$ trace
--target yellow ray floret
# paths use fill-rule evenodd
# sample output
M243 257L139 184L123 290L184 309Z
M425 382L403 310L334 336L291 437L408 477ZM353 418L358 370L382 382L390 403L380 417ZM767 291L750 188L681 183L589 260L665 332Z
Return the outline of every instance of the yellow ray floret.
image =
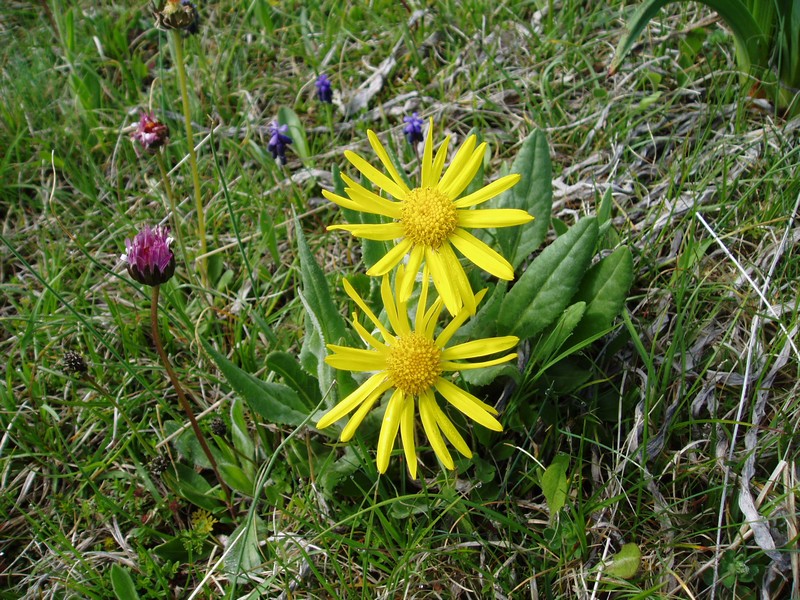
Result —
M388 327L373 313L351 285L345 281L345 290L371 323L377 333L371 332L354 318L354 327L368 347L358 348L329 344L330 353L325 362L336 369L372 373L361 385L320 418L316 428L325 428L352 413L341 434L342 441L348 441L366 416L387 392L391 391L384 415L377 450L377 468L382 473L386 471L398 432L410 475L415 478L417 471L415 408L419 410L421 424L432 449L445 467L453 469L454 463L445 443L445 439L463 455L471 457L470 449L437 400L437 393L452 407L477 423L496 431L503 430L494 408L450 381L448 373L500 364L516 359L516 353L506 353L518 344L518 337L504 336L449 345L449 341L470 315L469 306L477 305L485 294L483 290L462 307L448 325L435 335L436 324L444 306L443 298L437 297L428 307L429 287L428 268L423 267L422 285L413 320L409 318L409 306L400 293L405 280L405 268L400 266L393 287L385 274L380 291Z
M345 156L361 175L386 194L388 198L366 189L347 176L343 176L346 197L324 191L326 199L344 208L384 216L389 222L374 224L350 224L332 225L329 229L347 231L357 237L381 241L395 240L395 245L367 271L368 275L381 276L390 272L408 255L407 272L398 293L401 299L408 300L415 280L424 265L428 265L435 286L450 314L455 316L465 305L473 315L475 311L472 291L462 265L453 247L465 258L493 276L507 280L514 279L513 267L504 257L467 231L468 229L499 228L525 224L534 218L521 209L475 209L479 205L512 188L521 179L519 174L507 175L463 197L459 197L474 178L483 162L486 151L486 143L478 144L476 136L468 136L445 170L444 166L450 137L446 138L434 156L432 136L433 123L431 119L421 161L421 186L410 189L391 160L388 153L374 132L368 131L369 144L385 171L381 171L355 152L346 151Z

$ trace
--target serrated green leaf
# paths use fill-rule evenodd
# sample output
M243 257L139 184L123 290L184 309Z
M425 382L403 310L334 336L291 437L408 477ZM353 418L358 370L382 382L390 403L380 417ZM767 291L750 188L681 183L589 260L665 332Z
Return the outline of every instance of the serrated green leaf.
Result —
M271 423L294 426L299 426L305 418L308 412L296 392L287 386L280 384L263 381L239 368L218 352L209 344L203 340L203 345L206 351L212 358L229 384L245 401L251 410Z
M614 555L611 563L605 566L604 575L627 580L633 578L638 570L641 562L641 552L636 543L628 543L623 545L619 552Z
M138 600L139 596L136 590L135 585L128 570L117 564L113 564L110 569L110 578L113 590L117 600Z
M583 218L542 252L528 267L503 300L498 317L499 332L517 335L522 339L527 339L539 332L556 320L566 307L577 290L591 259L598 236L598 226L595 218Z
M278 114L278 122L283 125L287 125L289 129L288 135L292 140L292 147L304 164L308 161L310 154L304 128L297 114L291 109L287 107L280 107Z
M549 147L545 134L540 130L536 130L526 138L515 159L511 169L511 173L518 173L522 176L518 184L498 197L497 206L503 208L515 208L524 210L534 216L534 221L523 226L504 228L498 236L498 241L502 253L515 269L544 241L550 221L550 214L552 210L552 172Z
M571 339L572 343L594 336L608 329L623 307L633 281L633 268L632 255L629 248L623 246L591 267L583 279L573 300L586 302L586 309L580 322L574 331Z

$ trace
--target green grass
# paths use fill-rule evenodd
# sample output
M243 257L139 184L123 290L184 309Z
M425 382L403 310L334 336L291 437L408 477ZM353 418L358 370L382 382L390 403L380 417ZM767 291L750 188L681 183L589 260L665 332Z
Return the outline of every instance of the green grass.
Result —
M203 2L201 33L185 43L210 257L210 286L201 289L194 260L198 251L192 182L182 125L181 104L166 33L156 31L146 8L118 2L6 2L0 14L0 350L0 598L114 598L111 565L125 568L141 598L708 598L756 598L763 583L771 597L790 597L797 572L797 351L787 342L798 326L797 128L744 94L749 87L734 70L731 38L715 24L693 27L709 14L694 6L661 14L641 46L612 78L605 73L630 8L619 2L555 1L553 13L537 13L548 2L408 2L425 13L410 20L401 3ZM522 141L535 127L546 131L553 161L554 218L569 224L594 212L607 189L613 194L613 239L633 249L635 281L623 316L609 335L583 350L574 365L540 378L530 363L521 385L504 397L504 433L463 426L476 458L458 460L456 473L441 471L430 448L422 449L421 479L410 481L396 457L383 477L374 465L377 419L365 422L363 434L346 447L306 426L281 426L253 411L230 388L202 343L263 380L280 381L266 359L277 350L298 356L305 334L295 216L344 313L343 275L368 293L358 241L324 227L342 219L320 192L334 187L333 169L347 169L344 149L370 154L365 131L375 129L412 174L418 161L402 137L402 117L414 109L462 141L473 130L490 143L487 178L509 167ZM190 433L170 438L186 422L150 339L149 290L131 281L118 258L140 225L164 220L169 206L155 161L137 155L128 137L140 109L149 106L168 121L172 140L164 156L179 205L177 220L185 242L175 277L162 289L161 318L166 348L207 433L215 416L228 426L212 445L244 473L233 519L208 487L216 485ZM348 118L315 101L313 79L325 71L339 92L350 94L394 51L398 62L365 109ZM266 128L283 106L294 110L306 131L310 157L278 167L266 151ZM631 541L642 551L638 572L626 581L604 573L600 566ZM553 514L542 488L543 470L566 459L564 507ZM765 525L755 535L739 502L743 480ZM66 350L81 353L90 368L84 377L64 371ZM586 371L586 382L568 393L558 392L576 364ZM217 522L204 531L199 508L211 510ZM735 258L772 306L768 308L731 258ZM483 395L495 404L504 389L490 386Z

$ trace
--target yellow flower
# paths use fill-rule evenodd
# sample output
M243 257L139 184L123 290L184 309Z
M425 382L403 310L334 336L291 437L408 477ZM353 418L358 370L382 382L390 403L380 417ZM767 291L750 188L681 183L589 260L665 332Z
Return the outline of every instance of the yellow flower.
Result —
M477 228L492 228L521 225L534 218L521 209L472 209L514 186L521 179L519 174L507 175L466 196L459 198L476 174L485 156L486 143L476 144L476 136L470 136L457 152L446 171L442 174L450 137L446 138L434 157L432 137L433 123L432 118L422 157L421 186L410 189L392 163L387 152L373 131L368 131L368 138L372 148L389 175L382 172L353 151L346 151L345 156L363 176L394 199L388 199L368 190L346 175L342 175L348 198L323 190L324 196L341 207L388 217L390 223L333 225L328 228L345 230L358 237L381 241L397 240L397 244L367 271L367 275L380 276L386 274L408 254L408 265L399 287L399 300L409 300L414 281L423 263L427 264L436 288L450 313L455 316L462 306L467 306L471 315L475 313L475 299L465 272L452 247L479 267L500 279L510 280L514 278L513 266L497 252L466 230Z
M354 312L353 325L370 349L360 349L328 344L331 353L325 362L337 369L361 372L374 372L362 385L324 415L316 425L322 430L355 410L340 434L342 442L350 440L363 419L386 391L393 390L384 415L378 444L377 465L381 473L386 471L399 428L410 475L415 478L417 467L415 435L415 399L427 438L440 461L449 469L454 469L454 464L441 433L463 455L471 457L471 450L438 403L434 393L438 392L448 403L471 419L492 430L501 431L503 426L495 419L497 411L444 377L445 373L496 365L514 359L517 353L479 362L458 362L509 350L519 342L515 336L494 337L447 346L452 337L471 314L465 306L435 338L434 332L443 304L440 297L427 308L428 274L425 268L421 291L412 328L408 315L407 302L393 297L388 275L383 277L381 294L390 328L385 327L350 284L345 279L344 286L347 293L379 332L382 342L361 324ZM404 282L404 269L401 265L395 282ZM485 290L472 297L476 305L484 295Z

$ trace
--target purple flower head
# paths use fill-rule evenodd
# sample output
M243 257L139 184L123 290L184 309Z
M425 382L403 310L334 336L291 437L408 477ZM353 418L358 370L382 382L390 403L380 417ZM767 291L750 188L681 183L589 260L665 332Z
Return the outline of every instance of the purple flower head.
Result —
M169 228L158 226L152 229L145 225L142 230L131 240L125 239L126 253L120 257L126 264L128 272L135 281L150 286L154 286L162 284L169 280L174 274L176 261L170 245L173 240L169 235Z
M317 96L320 102L329 104L332 103L333 93L331 83L326 74L320 74L316 80L315 84L317 91Z
M136 129L132 135L132 139L140 144L143 150L148 153L154 154L163 146L167 143L169 134L169 129L167 125L162 123L155 118L154 114L143 111Z
M288 125L279 125L277 121L273 121L270 126L269 131L271 137L268 143L267 148L275 160L282 164L286 164L286 149L287 145L292 143L292 139L286 134L288 131Z
M409 144L413 146L417 143L423 141L422 127L425 121L419 117L417 112L413 112L411 116L404 117L404 121L406 124L403 129L403 131Z

